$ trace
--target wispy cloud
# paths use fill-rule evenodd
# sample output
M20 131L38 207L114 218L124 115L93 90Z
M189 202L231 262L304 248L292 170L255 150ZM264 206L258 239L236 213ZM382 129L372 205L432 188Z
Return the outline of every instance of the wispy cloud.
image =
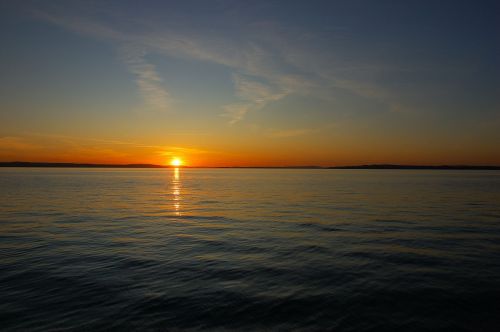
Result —
M242 120L245 116L252 108L253 104L229 104L231 105L226 105L224 108L224 113L221 114L222 117L226 117L229 118L229 124L232 125Z
M180 146L165 144L149 144L144 142L113 139L105 139L55 134L33 133L24 133L17 136L8 136L0 137L0 159L11 160L18 158L22 160L41 160L91 162L119 163L142 162L162 163L166 157L181 156L190 159L196 159L202 155L210 155L215 156L222 153L219 151L196 146Z
M166 156L175 156L180 154L183 155L185 154L190 155L208 154L217 153L216 151L207 150L203 149L193 148L178 147L172 146L166 146L160 148L162 149L157 152L159 155Z
M233 74L233 80L235 85L236 93L239 97L245 100L251 101L256 104L264 104L268 102L278 100L286 96L287 92L283 88L259 82L251 79L240 74Z
M169 94L162 84L163 80L162 79L156 70L155 66L149 63L145 59L146 53L142 48L132 45L127 45L121 48L121 57L123 61L127 66L130 72L136 76L136 83L147 107L153 110L157 110L164 111L169 110Z
M156 109L169 109L170 96L163 84L163 80L153 65L146 61L146 51L171 56L186 57L201 61L211 62L227 66L233 70L233 79L236 95L241 101L235 104L223 106L224 116L229 117L231 125L242 120L248 112L260 109L267 105L303 88L307 79L298 75L291 75L277 68L276 64L281 61L276 54L256 41L241 41L216 35L194 33L180 29L173 29L158 22L147 22L119 16L121 24L109 24L118 20L104 21L90 14L83 15L46 8L35 12L38 18L63 27L72 31L117 43L120 50L120 57L127 66L130 72L136 76L136 82L146 105ZM107 14L115 18L116 13ZM128 29L123 27L125 21Z
M6 136L4 137L0 137L0 151L19 151L30 150L38 148L37 144L32 143L21 137L13 136Z
M17 143L20 147L25 145L26 147L35 146L31 142L34 140L45 140L43 139L55 140L67 145L87 145L89 144L103 146L125 146L137 148L142 148L155 150L160 154L169 153L169 151L173 153L214 153L214 151L196 148L191 148L154 144L150 144L134 141L128 141L113 139L105 139L85 137L79 137L66 135L38 133L31 132L23 134L28 138L18 137L8 137L0 138L0 147L4 144L7 145Z
M168 91L163 85L163 80L153 64L147 62L146 57L147 43L143 42L147 39L140 35L128 34L112 26L84 17L63 14L58 11L51 12L40 10L33 10L34 15L38 18L63 27L80 34L89 35L97 38L111 40L118 43L119 59L126 65L128 70L135 76L136 83L146 107L151 110L155 110L164 111L169 110L170 102L170 97Z
M129 40L126 35L107 25L94 20L89 19L85 17L74 14L74 15L61 11L63 9L51 7L53 8L42 8L44 9L34 8L31 11L32 15L36 18L53 24L83 35L88 35L103 39L123 41Z
M249 111L261 109L271 102L279 100L285 97L289 93L281 87L274 85L262 83L241 74L233 74L233 80L235 87L236 94L243 102L227 105L225 106L223 115L229 118L229 124L234 124L242 120Z
M118 45L122 59L131 73L135 75L139 90L147 106L157 109L169 109L171 96L164 85L164 80L153 65L146 60L146 52L219 64L232 69L235 94L240 100L233 104L222 106L223 116L229 118L229 123L234 124L243 120L249 112L259 110L272 103L293 94L310 95L320 99L331 100L339 89L349 91L357 95L385 103L388 109L393 109L396 103L400 109L405 105L391 90L378 83L377 78L381 72L396 71L401 69L387 64L366 63L361 59L352 59L342 55L342 50L325 52L324 45L331 43L331 39L336 36L344 38L349 32L344 28L329 33L326 37L309 33L296 27L284 26L271 22L251 22L247 24L238 24L226 23L238 29L237 34L246 38L234 38L235 32L218 30L215 34L209 30L194 29L187 23L180 20L175 14L166 13L162 20L154 19L146 21L119 10L100 9L98 16L90 10L82 14L75 11L50 8L41 6L45 9L37 11L37 17L70 30L102 39L110 40Z

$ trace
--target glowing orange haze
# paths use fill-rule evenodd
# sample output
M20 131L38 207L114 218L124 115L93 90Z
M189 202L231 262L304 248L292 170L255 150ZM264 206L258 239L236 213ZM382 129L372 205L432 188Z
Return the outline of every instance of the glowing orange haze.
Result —
M430 147L425 149L415 146L405 150L398 147L371 146L367 147L346 143L343 148L333 146L328 144L316 145L290 141L281 141L277 144L270 141L268 145L252 146L250 144L238 146L223 146L219 149L211 147L202 148L184 147L167 147L143 145L132 145L108 143L104 144L80 143L65 144L55 141L33 140L17 138L0 138L0 161L72 162L83 163L124 164L146 163L162 165L172 165L173 158L180 158L182 165L199 167L204 166L284 166L309 165L328 166L382 163L425 165L458 164L483 165L500 165L500 157L491 153L488 149L480 150L451 150L442 148Z

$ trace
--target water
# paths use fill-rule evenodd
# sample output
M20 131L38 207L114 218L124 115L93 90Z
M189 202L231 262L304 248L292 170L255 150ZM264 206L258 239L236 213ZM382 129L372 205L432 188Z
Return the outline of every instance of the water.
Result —
M500 327L500 171L304 170L224 169L134 169L24 169L0 168L0 329L5 331L128 330L179 331L190 330L287 331L421 331L425 330L472 331L498 331Z

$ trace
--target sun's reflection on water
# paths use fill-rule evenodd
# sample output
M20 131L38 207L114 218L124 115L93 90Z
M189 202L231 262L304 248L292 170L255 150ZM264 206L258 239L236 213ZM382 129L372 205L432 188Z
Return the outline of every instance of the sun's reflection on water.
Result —
M174 212L177 216L181 216L182 215L181 210L181 186L180 175L180 171L178 167L177 167L173 169L172 188L173 204Z

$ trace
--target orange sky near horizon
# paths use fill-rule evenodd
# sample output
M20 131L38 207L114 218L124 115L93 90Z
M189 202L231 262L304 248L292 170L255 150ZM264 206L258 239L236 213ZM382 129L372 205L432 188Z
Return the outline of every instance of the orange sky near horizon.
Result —
M500 165L500 63L497 56L499 23L495 16L496 7L472 2L417 2L403 5L396 1L254 2L156 2L146 5L110 1L101 6L94 2L11 1L0 5L0 72L0 161L64 162L118 164L145 163L165 165L174 157L182 158L187 166L338 166L368 164L457 165Z
M349 146L345 143L337 149L328 144L310 147L307 142L298 142L290 145L288 141L284 142L268 140L268 144L256 147L251 145L241 146L231 144L224 146L219 150L207 145L201 148L195 147L167 146L108 141L48 137L29 137L23 138L5 137L0 139L0 161L63 162L115 164L139 164L144 163L162 165L169 165L173 158L180 158L185 166L201 167L254 166L302 166L306 165L329 166L338 166L368 164L383 164L440 165L446 164L463 165L500 165L500 160L487 151L470 151L466 147L452 150L435 148L422 149L417 146L406 145L406 149L397 147L392 149L382 143L378 146L373 143L366 147L361 144Z

